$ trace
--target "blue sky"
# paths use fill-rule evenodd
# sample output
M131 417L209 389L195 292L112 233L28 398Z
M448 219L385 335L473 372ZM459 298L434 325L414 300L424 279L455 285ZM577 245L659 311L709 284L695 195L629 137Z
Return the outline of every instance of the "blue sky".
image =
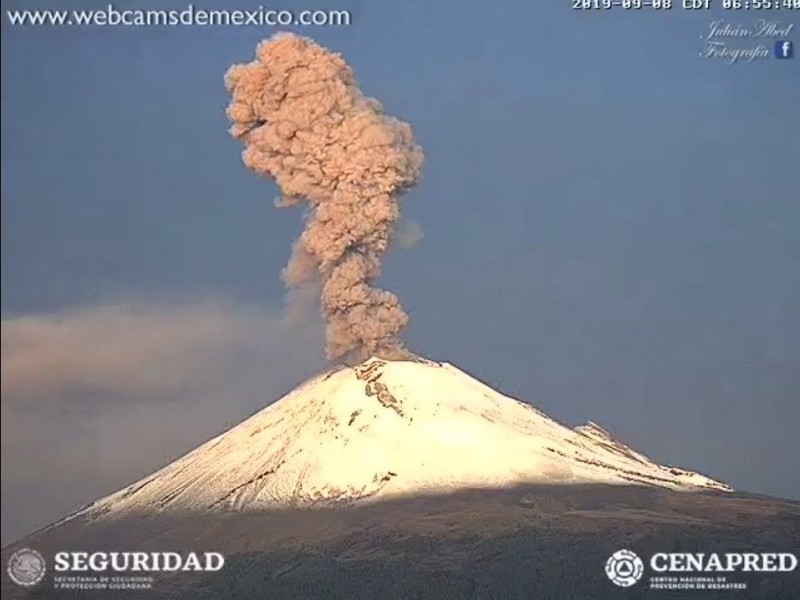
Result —
M281 7L350 9L352 26L293 29L344 55L366 94L382 100L387 112L410 122L427 156L422 181L403 201L403 215L419 223L426 234L415 249L391 253L380 283L399 294L412 319L405 340L420 354L449 362L569 424L594 420L636 448L660 460L694 468L748 490L800 499L797 424L800 419L800 267L800 172L797 161L800 121L798 59L732 65L698 56L706 27L715 18L750 26L760 15L717 11L572 11L568 4L445 2L366 3L330 0L310 6L284 2ZM251 61L256 44L276 30L256 27L185 28L27 29L9 27L4 15L2 36L2 308L4 319L126 302L169 303L219 302L280 312L283 293L278 275L301 225L299 213L271 207L277 190L241 165L239 145L226 132L224 74L230 64ZM181 443L101 482L79 486L33 515L7 516L27 503L26 494L61 494L47 467L33 467L24 486L4 481L4 520L30 525L65 512L83 497L112 490L203 440L208 432L276 398L265 394L233 408L211 409ZM62 398L31 422L69 420L70 404ZM207 8L253 8L217 0ZM90 435L82 451L103 450ZM184 7L160 2L135 7ZM59 453L57 435L48 448Z

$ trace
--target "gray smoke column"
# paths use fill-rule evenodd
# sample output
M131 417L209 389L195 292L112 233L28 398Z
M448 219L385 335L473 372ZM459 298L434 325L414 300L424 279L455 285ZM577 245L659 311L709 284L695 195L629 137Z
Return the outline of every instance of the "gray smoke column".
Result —
M290 34L279 34L259 44L253 63L232 66L226 75L226 86L232 98L226 114L232 122L231 134L244 143L243 162L261 176L273 178L283 194L277 206L292 206L307 202L306 224L282 276L288 288L320 289L321 312L326 322L327 354L330 359L360 360L375 355L394 359L407 354L398 336L409 320L396 295L371 285L381 272L381 260L393 238L399 214L398 197L419 179L424 156L408 124L383 114L380 103L361 94L349 65L338 55L307 39Z

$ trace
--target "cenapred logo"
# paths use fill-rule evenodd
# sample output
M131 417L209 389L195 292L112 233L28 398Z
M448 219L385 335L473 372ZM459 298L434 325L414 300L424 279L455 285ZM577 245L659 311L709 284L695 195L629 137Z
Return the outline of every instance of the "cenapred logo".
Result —
M642 577L644 570L644 566L643 562L637 554L630 550L623 549L614 553L606 562L605 570L608 577L613 583L621 587L629 587L636 583Z
M752 572L765 573L789 573L798 569L798 559L795 554L786 552L771 552L687 553L675 552L665 553L651 554L648 564L651 574L647 583L650 589L712 590L747 589L747 581L735 580L736 574ZM621 587L629 587L637 583L644 575L644 562L635 552L623 548L611 555L606 562L605 569L608 578L615 584Z
M34 586L44 578L46 571L46 561L40 553L30 548L23 548L13 553L9 560L7 568L8 575L13 582L21 586L28 587Z

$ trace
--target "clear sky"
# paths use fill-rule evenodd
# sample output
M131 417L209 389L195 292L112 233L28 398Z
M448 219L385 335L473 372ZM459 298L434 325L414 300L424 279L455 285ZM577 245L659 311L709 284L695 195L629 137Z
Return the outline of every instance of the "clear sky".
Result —
M741 489L800 499L800 275L800 165L800 58L736 64L698 56L708 24L719 18L752 27L757 12L573 11L569 2L362 2L325 0L308 6L288 2L270 7L350 9L352 26L291 28L344 55L365 93L381 100L387 112L410 122L426 154L422 182L403 199L404 216L420 224L425 235L415 248L390 254L380 284L398 293L412 318L405 339L417 353L454 363L473 375L573 426L591 419L653 458L701 471ZM43 364L28 356L25 372L44 386L5 388L3 396L3 543L151 471L276 398L322 365L319 338L278 327L283 295L279 274L301 225L299 212L273 209L274 185L257 178L240 163L240 145L227 134L225 72L230 64L251 61L256 44L276 29L253 27L42 29L11 27L2 16L2 289L4 378L14 330L27 316L45 319L35 338L50 352ZM131 348L149 326L168 352L156 361L170 385L152 385L152 347L109 367L105 343ZM200 389L180 385L197 347L226 337L226 345ZM148 307L136 323L114 312L120 303ZM254 4L214 1L207 8L252 8ZM47 6L42 2L12 0L5 9ZM800 10L771 17L800 25ZM138 7L185 7L179 3L153 2ZM82 357L92 343L100 345L100 356ZM69 7L101 7L105 2L80 2Z

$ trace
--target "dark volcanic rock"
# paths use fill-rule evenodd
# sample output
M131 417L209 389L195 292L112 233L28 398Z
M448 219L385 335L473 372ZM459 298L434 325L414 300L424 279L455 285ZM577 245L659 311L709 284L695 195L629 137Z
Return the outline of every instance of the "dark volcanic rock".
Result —
M42 599L72 597L119 597L194 600L242 599L404 599L413 598L450 599L522 598L551 599L662 598L760 598L765 600L800 599L799 573L724 574L730 581L747 583L745 591L650 590L649 558L655 552L797 552L800 547L800 503L744 494L675 492L656 488L587 485L521 487L509 490L463 492L451 495L415 497L350 507L242 513L202 513L88 522L77 519L37 533L3 550L4 561L15 548L30 547L42 552L50 566L57 551L218 551L226 556L225 568L217 573L156 574L153 590L125 592L67 592L52 590L52 568L43 582L27 591L3 577L3 599ZM630 588L615 587L604 574L605 560L622 547L635 551L645 562L644 577Z

